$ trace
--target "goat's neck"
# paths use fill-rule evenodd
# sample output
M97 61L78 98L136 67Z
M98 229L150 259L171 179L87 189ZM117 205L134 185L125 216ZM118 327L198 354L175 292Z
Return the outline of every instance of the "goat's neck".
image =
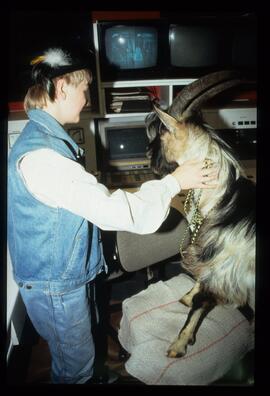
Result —
M210 183L217 185L212 189L203 189L200 199L199 206L199 210L205 218L210 212L219 202L225 193L228 185L228 177L231 167L234 167L236 172L236 179L243 172L237 161L215 141L212 139L206 140L202 134L203 139L189 139L186 149L181 155L181 158L177 161L179 165L188 160L196 160L203 161L206 159L210 159L219 169L218 179ZM194 199L196 205L196 200L199 195L199 190L195 190Z
M194 195L194 201L193 206L195 206L200 195L199 205L199 209L203 217L207 217L215 206L218 204L225 193L227 188L228 173L229 165L226 161L218 161L214 158L212 162L216 162L219 167L219 172L218 179L211 182L210 183L217 186L212 189L204 189L200 190L195 188ZM201 195L200 193L201 190Z
M199 208L201 213L205 218L219 202L221 198L224 194L226 190L226 186L222 185L223 184L219 184L213 189L203 189L200 200L199 204ZM195 190L195 201L198 194L199 190Z

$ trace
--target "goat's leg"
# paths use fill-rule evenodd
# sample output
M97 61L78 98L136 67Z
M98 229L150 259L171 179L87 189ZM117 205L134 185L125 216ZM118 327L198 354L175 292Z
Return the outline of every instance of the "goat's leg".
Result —
M200 282L197 281L191 290L182 297L179 301L184 304L184 305L188 307L192 307L192 300L195 294L197 294L200 290Z
M184 325L179 334L177 338L170 346L167 352L167 356L175 358L184 356L186 353L188 343L191 345L195 343L195 335L203 319L208 313L216 304L215 300L210 296L203 292L199 292L194 295L192 302L192 308Z

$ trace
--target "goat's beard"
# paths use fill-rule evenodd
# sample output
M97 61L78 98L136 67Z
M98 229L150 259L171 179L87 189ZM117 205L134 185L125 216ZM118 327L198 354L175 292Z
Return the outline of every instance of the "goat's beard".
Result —
M159 176L162 177L168 174L173 172L177 167L179 165L175 162L168 162L166 158L162 142L161 143L160 135L158 134L149 145L148 148L147 155L150 160L151 168L154 173Z

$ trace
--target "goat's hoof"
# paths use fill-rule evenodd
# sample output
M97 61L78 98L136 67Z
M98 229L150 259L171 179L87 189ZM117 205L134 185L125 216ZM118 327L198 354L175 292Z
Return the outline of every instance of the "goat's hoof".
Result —
M183 357L186 353L186 349L187 349L186 345L177 345L177 342L174 342L169 348L167 351L167 357L174 358L178 358Z
M177 356L177 353L176 352L172 350L168 350L167 353L167 357L174 358L178 357Z
M187 353L185 352L178 352L174 350L170 350L170 348L167 352L167 357L174 358L178 358L182 357Z

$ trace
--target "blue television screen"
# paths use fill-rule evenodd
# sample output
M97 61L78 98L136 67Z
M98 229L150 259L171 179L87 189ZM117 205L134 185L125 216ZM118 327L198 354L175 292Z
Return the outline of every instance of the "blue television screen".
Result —
M158 53L158 33L156 27L144 26L131 26L117 25L107 29L105 35L105 49L107 60L110 64L122 70L144 69L156 66Z

